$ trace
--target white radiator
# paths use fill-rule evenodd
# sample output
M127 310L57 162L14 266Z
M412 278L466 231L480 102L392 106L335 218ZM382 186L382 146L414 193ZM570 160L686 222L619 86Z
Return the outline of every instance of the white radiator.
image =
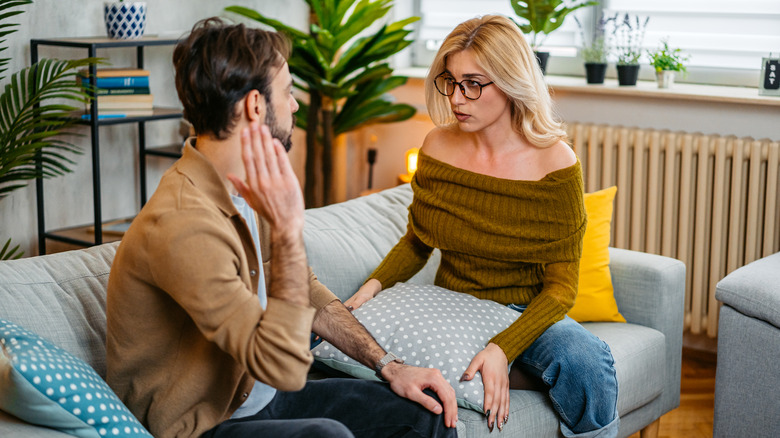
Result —
M716 337L719 305L714 296L716 283L728 273L752 261L780 250L780 213L778 172L780 168L780 142L773 141L600 125L578 124L568 125L568 132L574 149L582 162L586 193L614 185L618 186L611 240L611 246L664 255L684 261L687 268L685 319L686 328L694 334L706 333L708 337Z

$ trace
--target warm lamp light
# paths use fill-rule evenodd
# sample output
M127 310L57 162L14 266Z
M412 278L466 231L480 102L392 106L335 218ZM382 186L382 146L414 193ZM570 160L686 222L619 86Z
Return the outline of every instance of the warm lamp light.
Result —
M404 183L410 182L413 175L417 168L417 162L419 150L418 148L412 148L407 151L405 156L407 173L399 175L399 179Z
M419 148L411 148L406 153L406 162L407 174L413 175L417 168L417 163Z

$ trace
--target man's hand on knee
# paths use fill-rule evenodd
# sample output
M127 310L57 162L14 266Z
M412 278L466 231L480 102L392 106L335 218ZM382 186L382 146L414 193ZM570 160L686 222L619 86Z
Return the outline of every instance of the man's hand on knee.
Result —
M383 368L382 375L390 384L391 389L397 394L420 404L435 414L444 414L444 422L447 427L455 427L457 422L457 415L458 411L454 389L443 377L438 369L416 367L395 363L391 363ZM434 391L441 401L441 404L434 398L424 393L425 388Z

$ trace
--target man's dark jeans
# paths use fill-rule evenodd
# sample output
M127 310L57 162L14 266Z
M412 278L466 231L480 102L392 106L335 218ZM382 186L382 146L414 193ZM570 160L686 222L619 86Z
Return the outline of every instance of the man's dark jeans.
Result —
M245 437L348 437L367 438L414 437L453 438L457 436L455 428L445 428L442 415L435 415L416 403L396 395L389 389L389 384L355 379L333 378L308 382L300 392L278 392L269 405L255 415L224 422L204 434L202 438ZM427 395L433 395L432 391L426 390Z

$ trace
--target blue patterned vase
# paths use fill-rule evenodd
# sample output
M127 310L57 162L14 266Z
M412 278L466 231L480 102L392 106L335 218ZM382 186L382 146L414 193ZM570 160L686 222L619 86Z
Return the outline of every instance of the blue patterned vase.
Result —
M114 2L110 3L106 2L104 5L104 15L108 36L117 39L134 39L143 36L146 23L146 2Z

